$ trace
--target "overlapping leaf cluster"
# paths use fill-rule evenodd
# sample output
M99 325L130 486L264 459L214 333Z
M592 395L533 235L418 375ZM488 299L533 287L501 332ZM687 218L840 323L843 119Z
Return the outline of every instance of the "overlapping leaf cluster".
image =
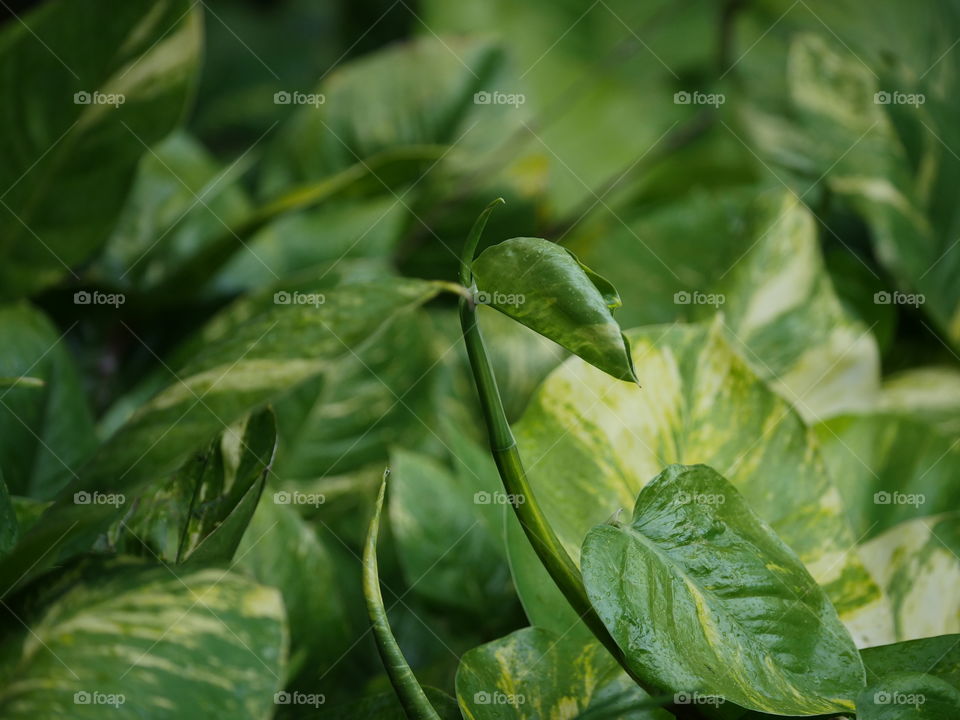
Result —
M397 717L546 718L790 717L951 718L960 712L960 228L955 193L960 175L960 12L955 3L758 2L444 2L400 3L360 46L344 11L294 1L263 15L238 3L47 1L1 26L0 299L0 717L102 717L108 708L139 718ZM458 300L476 308L501 396L525 466L532 496L514 497L499 483L457 318ZM536 502L576 571L607 638L598 638L557 588L513 512ZM491 218L465 288L457 284L461 248L476 217L494 196L508 201ZM82 102L83 93L122 94L122 105ZM324 98L312 104L276 102L275 92ZM297 35L322 26L326 43ZM393 473L376 500L384 465Z

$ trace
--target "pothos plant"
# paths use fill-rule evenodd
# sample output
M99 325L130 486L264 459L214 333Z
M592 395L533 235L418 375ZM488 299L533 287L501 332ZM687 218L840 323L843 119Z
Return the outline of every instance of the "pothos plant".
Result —
M509 718L741 718L810 716L843 718L960 717L960 636L943 636L876 646L877 639L890 637L886 601L852 549L854 541L802 421L793 417L779 426L789 410L727 346L720 324L622 332L612 313L621 303L614 287L561 246L539 238L514 238L492 246L474 258L484 225L500 198L479 215L465 244L459 275L459 320L495 464L508 510L508 543L512 569L527 613L534 625L464 654L456 676L457 700L420 686L390 628L378 581L377 542L390 471L385 472L364 548L364 592L379 653L407 718L465 717L474 720ZM477 318L484 304L560 344L576 356L548 379L518 426L519 442L509 422ZM759 450L748 429L777 436ZM531 457L539 472L529 478L524 465ZM642 387L643 370L656 368L648 386ZM617 507L630 497L633 508Z

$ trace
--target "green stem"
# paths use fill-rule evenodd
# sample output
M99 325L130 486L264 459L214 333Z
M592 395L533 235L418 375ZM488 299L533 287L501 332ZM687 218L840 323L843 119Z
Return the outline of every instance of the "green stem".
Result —
M392 685L409 720L441 720L432 706L404 657L390 627L380 588L377 557L377 544L388 471L384 475L363 551L363 590L377 648Z
M585 589L580 571L551 527L527 479L515 440L504 410L501 398L477 320L476 306L469 299L460 297L459 316L467 353L488 431L491 451L507 495L523 498L523 503L512 503L516 516L535 552L555 583L577 614L632 679L652 697L665 696L667 690L646 679L639 677L629 665L623 652L594 610ZM472 284L471 262L482 230L490 213L503 200L499 199L487 208L475 222L461 259L461 282ZM679 718L702 718L696 708L667 706Z

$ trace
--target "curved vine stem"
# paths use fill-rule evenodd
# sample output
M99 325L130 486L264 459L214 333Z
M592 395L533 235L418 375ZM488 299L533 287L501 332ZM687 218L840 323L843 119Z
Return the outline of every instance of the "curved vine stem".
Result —
M513 503L512 507L521 526L541 562L576 613L632 679L652 697L665 696L665 689L646 679L639 677L628 664L623 652L596 613L587 595L579 568L567 552L549 523L527 479L516 442L504 411L502 401L477 320L476 305L468 299L461 296L459 307L460 322L470 364L488 431L491 451L507 495L524 498L523 503ZM499 197L481 213L471 230L461 258L460 280L466 286L472 286L473 280L470 268L480 236L490 214L503 200ZM702 718L696 708L667 706L679 718Z
M440 720L438 713L434 709L404 657L390 627L379 584L377 549L380 522L389 468L384 475L364 546L362 562L363 588L376 645L383 664L408 720Z

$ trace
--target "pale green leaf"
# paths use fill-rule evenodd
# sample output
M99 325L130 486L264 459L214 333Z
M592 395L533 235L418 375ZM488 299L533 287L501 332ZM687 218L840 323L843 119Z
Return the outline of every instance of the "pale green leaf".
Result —
M960 631L960 560L960 515L956 511L935 516L910 520L893 527L859 547L863 561L889 597L894 616L895 636L897 640L910 640Z

